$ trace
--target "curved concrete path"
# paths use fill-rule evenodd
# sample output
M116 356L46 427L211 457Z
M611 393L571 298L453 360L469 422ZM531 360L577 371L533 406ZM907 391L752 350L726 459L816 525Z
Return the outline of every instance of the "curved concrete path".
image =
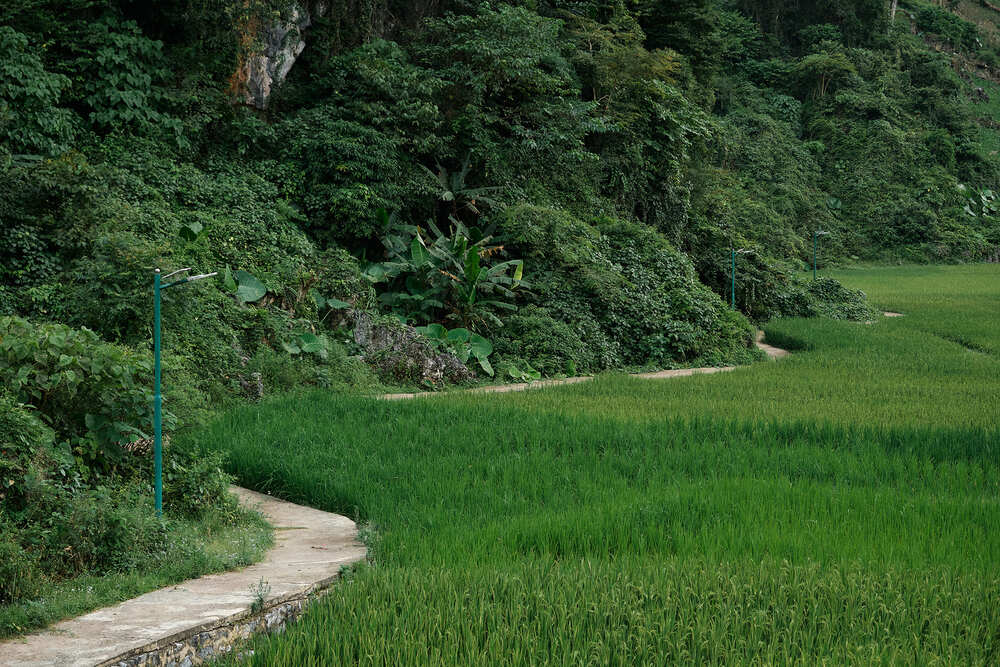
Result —
M592 380L594 376L577 376L560 379L545 380L528 383L519 383L479 387L465 390L474 393L504 393L579 383ZM708 374L735 370L738 366L725 366L721 367L706 367L675 369L633 374L633 377L648 379L658 379L689 376L699 374ZM775 360L790 355L789 351L763 343L764 331L757 331L755 343L757 347L766 353L770 360ZM402 400L425 396L442 395L435 392L415 392L411 393L384 394L380 398L387 400Z
M134 664L148 653L246 619L255 597L250 589L263 579L271 588L264 608L273 608L288 601L301 600L312 593L327 587L337 578L341 567L364 559L367 550L357 540L357 527L348 518L297 505L239 487L233 487L241 502L262 512L275 528L275 544L262 562L239 571L209 575L139 596L119 604L55 624L43 632L0 643L0 667L80 666ZM562 379L474 388L469 391L486 393L509 392L590 381L593 376L579 376ZM638 378L655 379L733 371L737 366L676 369L637 374ZM758 332L755 344L773 360L789 355L788 351L763 343L763 332ZM392 401L436 394L432 392L383 395ZM175 664L193 664L181 660Z
M764 336L764 331L758 331L755 341L756 346L767 354L768 358L772 360L783 358L790 355L790 351L770 345L763 342Z
M56 624L43 632L0 643L0 666L87 666L125 663L131 665L136 657L247 618L255 596L249 590L263 579L271 588L264 607L270 609L327 587L337 578L341 567L362 560L366 554L366 548L358 542L356 524L345 517L290 503L245 489L233 487L241 502L265 515L275 528L275 543L261 562L238 571L209 575L145 594L125 602Z

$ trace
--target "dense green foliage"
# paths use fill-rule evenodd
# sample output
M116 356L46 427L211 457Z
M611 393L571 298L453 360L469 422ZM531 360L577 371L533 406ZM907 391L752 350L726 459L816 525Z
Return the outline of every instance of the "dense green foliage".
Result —
M75 445L77 454L87 458L86 470L95 467L105 470L113 465L122 453L117 443L148 432L151 422L148 408L152 400L150 385L152 363L148 356L136 358L129 350L100 342L96 334L86 329L78 330L59 324L34 325L24 319L13 317L0 317L0 382L22 401L43 407L57 435ZM172 417L167 412L166 423L171 425Z
M241 108L244 64L266 50L260 27L288 16L289 3L158 4L155 8L92 0L61 6L26 0L4 18L4 146L0 307L35 321L53 320L90 328L110 342L137 345L148 339L147 270L153 265L242 271L265 287L267 296L244 304L228 296L226 284L198 288L168 306L166 317L188 326L167 331L168 371L186 390L173 412L189 421L204 404L306 384L321 385L366 382L337 346L348 320L323 313L328 298L360 308L382 307L419 324L463 325L497 342L500 356L515 357L504 322L519 307L535 304L567 340L528 362L555 371L746 358L748 326L696 283L726 295L729 245L751 245L757 252L741 269L737 308L755 320L826 310L790 273L809 253L808 236L819 225L838 232L824 240L824 260L854 254L983 257L996 245L993 211L966 207L966 195L993 186L994 168L971 142L960 80L918 40L888 27L870 2L788 11L784 3L485 3L443 2L388 20L399 9L387 1L322 8L306 3L313 24L303 32L304 49L262 112ZM473 230L495 230L491 247L451 262L425 260L385 240L422 227L454 240ZM525 288L508 295L490 265L522 268ZM321 340L325 354L295 354L303 335ZM367 269L387 262L397 265L383 280ZM911 159L885 160L887 150L917 151ZM896 204L885 206L888 183L896 183ZM859 170L881 170L858 183ZM348 28L353 13L369 18Z
M301 54L260 112L242 108L245 63L266 51L261 26L288 18L289 2L158 3L156 7L92 0L62 5L26 0L3 12L2 162L0 308L36 321L53 320L92 329L108 342L138 345L148 339L147 271L153 265L242 271L265 287L267 296L245 304L227 295L226 284L199 288L168 304L167 319L188 325L167 331L168 371L186 389L173 412L189 421L202 406L306 383L323 386L367 381L337 344L350 320L327 316L326 300L394 312L417 324L462 325L496 341L499 356L517 360L505 319L528 334L516 308L535 305L530 320L564 339L523 362L554 371L684 362L699 357L714 363L747 357L747 325L696 282L726 297L731 244L755 249L739 266L738 309L753 319L828 311L827 295L796 284L793 270L809 257L811 233L819 227L836 232L822 240L823 263L848 256L971 259L994 256L998 243L997 210L980 204L996 190L996 165L969 102L975 58L990 61L986 28L932 5L906 3L891 26L879 2L796 3L772 1L470 3L454 0L402 12L391 2L304 6L311 18ZM456 259L411 254L409 240L461 239L492 235L491 246ZM960 49L965 69L931 49L943 40ZM303 335L323 341L324 354L295 354ZM500 268L522 266L524 288L507 295L514 279ZM380 277L368 269L388 262L396 268Z
M244 483L319 507L359 516L369 527L372 566L363 566L281 636L257 641L242 660L261 665L334 664L639 664L681 661L754 663L991 662L996 652L1000 586L994 555L999 546L997 493L1000 483L1000 360L993 352L977 352L936 335L933 325L996 347L1000 270L982 266L961 270L851 272L844 280L865 285L883 307L906 309L907 317L866 324L825 319L783 319L768 326L768 336L797 349L790 358L724 373L658 381L610 375L587 383L502 395L462 394L399 402L311 393L237 409L191 438L231 452L231 468Z

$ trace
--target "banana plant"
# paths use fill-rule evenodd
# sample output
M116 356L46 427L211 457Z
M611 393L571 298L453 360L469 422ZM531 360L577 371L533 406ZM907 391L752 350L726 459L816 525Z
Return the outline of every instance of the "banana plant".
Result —
M483 337L464 328L447 329L442 325L435 323L416 328L417 332L425 336L434 347L454 354L464 365L470 358L474 356L482 370L491 376L495 374L488 358L493 351L493 346L491 342Z
M449 320L468 328L476 328L482 324L502 325L498 312L516 310L514 289L527 286L523 279L524 265L522 260L514 259L493 263L493 259L504 252L503 244L495 244L491 232L468 227L453 217L447 234L430 219L425 227L395 224L388 217L382 241L388 256L387 261L367 266L364 274L374 283L386 282L391 286L379 298L396 312L416 321Z
M503 189L496 186L469 188L466 182L471 166L471 151L463 161L461 167L458 171L450 170L437 162L435 172L423 165L420 166L438 192L438 197L447 218L473 217L477 218L482 214L479 208L480 204L494 205L495 203L488 195L499 192Z

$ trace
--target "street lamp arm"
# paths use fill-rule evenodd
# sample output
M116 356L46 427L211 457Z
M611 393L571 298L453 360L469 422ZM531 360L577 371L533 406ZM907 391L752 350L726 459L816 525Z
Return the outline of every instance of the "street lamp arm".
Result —
M202 274L186 277L173 282L161 285L160 289L166 289L170 287L214 276L218 274L217 272L211 272L213 273Z

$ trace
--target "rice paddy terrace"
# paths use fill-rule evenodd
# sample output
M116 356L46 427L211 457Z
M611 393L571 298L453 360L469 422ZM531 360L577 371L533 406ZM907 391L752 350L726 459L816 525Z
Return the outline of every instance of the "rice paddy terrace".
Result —
M239 409L189 438L189 443L225 449L242 485L357 518L366 525L371 558L283 635L256 642L247 663L265 665L346 664L649 664L678 662L997 663L1000 651L1000 266L861 269L836 276L851 286L864 288L879 307L906 315L865 324L818 320L781 320L766 325L767 342L796 351L781 363L761 363L727 373L655 381L613 374L588 382L522 393L445 395L409 402L311 393Z

